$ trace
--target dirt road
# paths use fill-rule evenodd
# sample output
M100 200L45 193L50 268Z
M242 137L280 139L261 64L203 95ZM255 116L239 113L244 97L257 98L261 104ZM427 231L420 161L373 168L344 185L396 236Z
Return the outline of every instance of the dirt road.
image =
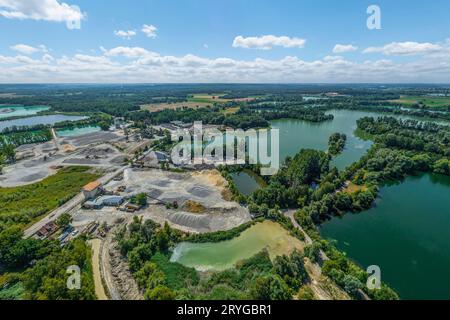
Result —
M99 239L94 239L91 241L92 251L92 263L94 282L95 288L95 292L98 300L109 300L104 288L103 285L100 267L101 262L100 261L100 252L102 244L102 241Z

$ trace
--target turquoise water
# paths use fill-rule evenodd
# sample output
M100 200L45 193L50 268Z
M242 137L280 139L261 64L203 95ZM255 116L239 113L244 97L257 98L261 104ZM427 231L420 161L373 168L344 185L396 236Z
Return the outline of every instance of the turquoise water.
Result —
M0 105L0 119L5 119L13 117L35 115L40 112L50 110L50 107L46 106L28 106L8 105Z
M58 130L56 134L60 137L73 137L96 132L101 131L101 128L97 126L89 126L85 127L78 127L70 129Z
M23 126L46 125L52 125L59 122L70 121L76 121L86 119L88 118L84 116L77 116L61 115L51 115L39 116L10 120L0 121L0 131L10 127L17 126Z

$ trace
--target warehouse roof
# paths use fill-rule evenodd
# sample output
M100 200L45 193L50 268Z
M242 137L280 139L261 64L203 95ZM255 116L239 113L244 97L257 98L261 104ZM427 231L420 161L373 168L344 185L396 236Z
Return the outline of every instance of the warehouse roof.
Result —
M84 186L83 189L84 190L88 192L94 191L96 189L101 186L100 182L96 181L94 182L92 182Z

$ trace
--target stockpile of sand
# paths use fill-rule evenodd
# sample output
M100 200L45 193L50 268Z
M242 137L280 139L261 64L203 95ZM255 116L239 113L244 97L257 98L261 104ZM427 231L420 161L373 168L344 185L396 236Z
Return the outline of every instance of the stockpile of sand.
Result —
M204 170L196 172L195 172L191 175L206 184L215 186L220 188L224 188L228 186L228 182L224 179L218 170Z
M63 148L63 152L67 153L75 151L75 150L74 146L73 146L69 144L63 144L62 147Z

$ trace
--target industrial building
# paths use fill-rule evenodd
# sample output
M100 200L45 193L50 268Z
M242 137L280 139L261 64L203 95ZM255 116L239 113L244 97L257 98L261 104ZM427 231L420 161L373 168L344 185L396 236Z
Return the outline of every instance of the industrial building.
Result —
M118 207L124 202L124 198L120 196L116 196L112 195L114 196L103 196L99 197L94 200L85 202L83 205L83 208L88 209L100 209L104 206L107 206Z
M96 181L94 182L92 182L84 186L82 190L84 195L85 199L92 199L96 197L101 191L101 186L100 182Z

